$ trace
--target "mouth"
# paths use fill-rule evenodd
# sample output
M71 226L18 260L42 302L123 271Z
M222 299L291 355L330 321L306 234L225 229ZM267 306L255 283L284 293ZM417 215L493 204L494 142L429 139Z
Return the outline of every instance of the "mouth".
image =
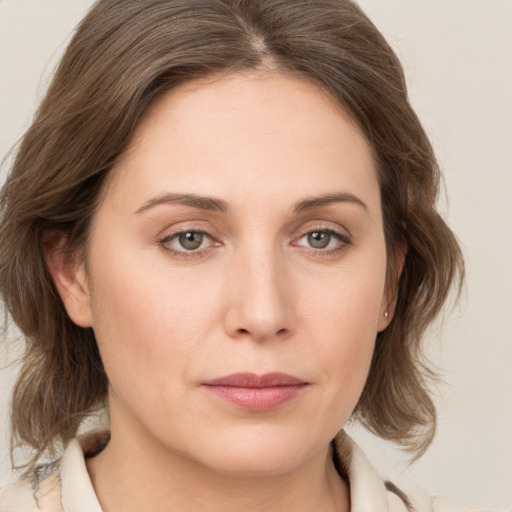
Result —
M258 375L251 373L236 373L211 380L202 384L203 388L214 396L230 403L236 407L251 411L268 411L281 407L297 398L310 384L299 378L283 373L270 373L262 375Z

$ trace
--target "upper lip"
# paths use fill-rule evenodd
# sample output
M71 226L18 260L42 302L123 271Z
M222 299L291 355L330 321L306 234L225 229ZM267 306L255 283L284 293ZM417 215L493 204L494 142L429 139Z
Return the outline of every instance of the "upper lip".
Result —
M259 375L252 373L236 373L221 377L205 382L204 385L217 386L226 386L252 388L260 388L280 386L289 386L307 384L307 382L302 379L283 373L276 372Z

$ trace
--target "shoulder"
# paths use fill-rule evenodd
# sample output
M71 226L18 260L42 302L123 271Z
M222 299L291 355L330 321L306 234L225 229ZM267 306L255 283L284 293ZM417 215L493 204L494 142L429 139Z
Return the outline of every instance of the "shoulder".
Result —
M23 478L14 483L0 489L0 512L40 512L35 501L31 479Z
M391 485L392 489L386 484L388 491L389 512L494 512L489 509L479 509L469 506L458 501L443 497L435 496L437 497L418 496L413 493L408 495L397 489L395 486Z
M469 506L457 501L442 497L433 497L432 500L432 508L433 512L493 512L489 509L479 509Z
M389 481L384 481L358 445L342 430L334 439L334 458L336 467L340 467L350 485L352 512L375 512L385 510L389 512L493 512L489 509L479 509L465 505L457 501L439 497L430 497L419 491L411 491L405 492Z
M38 467L30 476L24 477L12 484L0 489L0 512L39 512L44 509L47 512L60 512L62 508L61 503L61 493L60 474L57 464L47 464Z
M485 509L475 508L453 499L438 496L430 497L422 493L412 492L406 494L389 482L385 482L388 494L389 508L389 512L494 512L490 509Z
M61 512L67 510L94 512L102 512L96 497L86 469L85 458L96 454L104 448L110 437L110 432L105 429L94 429L83 435L70 441L67 445L63 456L57 461L37 466L33 472L12 484L0 489L0 512Z

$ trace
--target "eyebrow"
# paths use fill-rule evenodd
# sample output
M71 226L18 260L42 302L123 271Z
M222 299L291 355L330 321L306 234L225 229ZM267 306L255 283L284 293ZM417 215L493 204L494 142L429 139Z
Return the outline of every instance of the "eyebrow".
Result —
M163 204L180 204L204 210L225 213L229 211L228 204L223 200L191 194L167 193L148 200L135 212L136 214L141 213L153 207Z
M366 211L368 211L368 207L360 198L349 192L337 193L329 194L317 197L314 197L301 201L294 206L293 211L299 213L308 211L334 203L351 203L360 206Z
M167 193L146 201L135 213L138 214L156 206L164 204L180 204L203 210L224 213L229 213L229 206L227 202L220 199L192 194ZM292 209L295 213L301 213L334 203L350 203L358 205L367 211L368 207L363 201L353 194L349 192L341 192L305 199L295 204Z

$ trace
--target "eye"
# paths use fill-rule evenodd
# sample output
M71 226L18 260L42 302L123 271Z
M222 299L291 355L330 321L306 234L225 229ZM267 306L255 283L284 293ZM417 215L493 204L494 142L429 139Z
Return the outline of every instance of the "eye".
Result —
M176 236L178 242L180 246L187 250L196 250L200 248L206 238L204 233L198 232L188 231L190 232L182 233Z
M206 248L211 242L211 237L206 232L194 230L187 230L185 231L177 232L166 237L159 242L166 250L170 250L172 252L190 252L199 251Z
M330 243L332 238L332 234L328 232L316 231L315 232L311 232L306 235L302 238L306 238L309 245L316 249L324 249L328 247Z
M320 252L325 255L335 254L345 249L349 245L351 245L351 241L349 236L332 229L323 228L321 229L314 229L304 234L293 243L293 245L303 246Z

